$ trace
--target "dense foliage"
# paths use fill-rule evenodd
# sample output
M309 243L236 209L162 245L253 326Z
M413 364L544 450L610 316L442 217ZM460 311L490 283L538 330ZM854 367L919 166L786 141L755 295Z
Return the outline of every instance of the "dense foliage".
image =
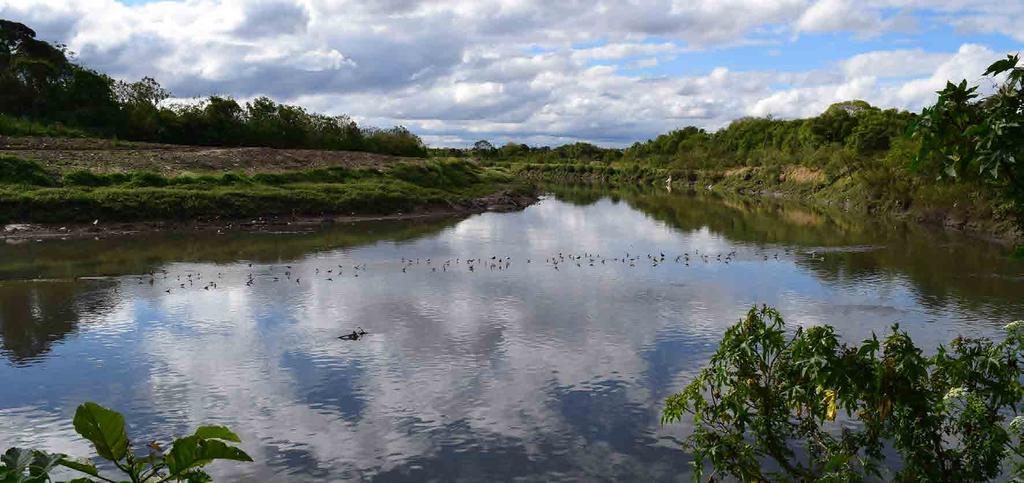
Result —
M146 456L136 453L126 431L124 418L120 413L91 402L85 402L77 408L73 422L76 432L92 443L98 456L113 465L123 476L117 480L103 475L90 459L71 458L66 455L19 448L9 448L0 459L0 481L14 483L43 483L52 481L50 474L56 467L65 467L88 476L73 479L70 483L129 481L133 483L150 482L159 483L172 481L204 482L213 480L202 468L216 460L252 461L251 457L242 450L230 444L240 442L239 437L224 426L201 426L191 435L176 439L166 447L155 441L148 442Z
M904 141L904 134L916 116L911 113L894 109L883 110L861 101L835 103L819 116L805 119L786 120L770 118L742 118L715 132L691 126L660 135L651 140L636 143L625 149L604 148L586 143L569 144L556 147L533 147L523 144L510 143L498 148L484 140L479 141L470 149L441 149L434 152L450 156L472 156L486 160L512 160L531 163L554 163L575 162L610 163L619 162L678 168L720 168L741 165L758 165L779 162L812 162L825 158L820 151L848 151L850 157L872 157L889 150L897 143Z
M779 312L766 307L751 309L741 322L727 330L713 359L683 391L668 398L662 418L666 424L692 414L694 429L684 445L692 452L698 476L711 469L710 480L732 477L745 481L781 479L847 481L888 477L900 481L979 481L997 478L1009 462L1015 475L1022 476L1024 416L1007 421L1024 403L1024 387L1021 383L1024 354L1024 320L1009 324L1005 340L1000 342L959 337L929 357L896 325L883 341L873 337L856 346L840 342L833 327L821 326L788 331Z
M845 209L873 213L900 213L943 225L970 227L1013 237L1024 234L1024 165L1019 161L1024 155L1024 68L1018 67L1016 55L993 64L985 74L1004 81L995 93L982 99L966 81L948 85L939 95L937 103L917 114L895 109L881 109L859 100L835 103L818 116L801 119L778 119L770 117L743 117L714 132L690 125L622 149L605 148L583 143L553 147L534 147L511 143L499 148L483 140L466 150L434 150L447 156L471 156L493 165L507 166L525 176L561 182L646 183L663 184L669 180L730 192L783 194Z
M520 143L509 143L499 148L494 146L486 140L481 140L474 143L473 147L468 149L450 148L435 148L430 150L431 155L449 157L473 157L477 159L494 162L515 160L520 162L537 163L594 162L608 163L621 159L621 150L601 147L588 143L581 142L553 147L546 146L534 147Z
M948 82L934 105L925 109L913 127L913 133L922 142L914 162L916 168L938 172L941 176L957 179L979 179L1000 186L1012 201L1024 207L1024 67L1018 66L1019 56L1011 55L992 64L983 75L990 76L1005 76L1005 80L992 95L980 99L976 86L969 87L966 81L956 84Z
M122 82L70 62L66 49L37 39L34 31L23 24L0 19L0 134L64 134L71 128L71 132L142 141L223 146L265 146L283 148L358 150L408 156L422 156L427 153L419 137L402 127L386 129L360 128L351 118L311 113L300 107L277 103L264 96L242 105L233 99L214 96L194 104L167 105L170 94L153 79L145 78L136 82Z

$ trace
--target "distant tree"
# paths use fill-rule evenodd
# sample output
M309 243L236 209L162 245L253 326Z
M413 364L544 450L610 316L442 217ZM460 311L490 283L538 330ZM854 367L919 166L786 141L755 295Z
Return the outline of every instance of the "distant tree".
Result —
M822 144L836 143L843 144L856 128L859 122L859 114L868 110L877 110L863 101L849 101L832 104L823 114L809 120L807 126L809 130L817 139Z
M530 148L528 145L509 142L500 148L500 156L504 158L511 158L525 155L530 152Z
M858 154L869 154L888 150L891 146L893 140L902 136L910 125L912 121L913 115L893 109L883 110L873 108L868 110L863 110L857 114L858 122L846 141Z
M163 118L160 113L160 104L171 96L169 92L160 85L154 78L145 77L137 82L129 82L118 81L113 87L116 100L120 104L124 119L124 124L119 131L125 137L131 139L154 141L160 140L164 129Z
M51 102L49 95L53 86L57 85L62 78L70 73L70 65L63 50L44 41L37 40L35 31L21 23L0 19L0 111L24 115L41 116Z
M150 77L143 77L141 80L129 83L122 82L118 82L115 88L118 101L123 104L136 105L144 105L155 109L161 103L170 97L170 93L164 88L154 79Z
M229 97L212 96L199 103L165 105L171 94L154 79L147 77L135 82L116 82L107 76L71 63L64 47L36 39L36 31L21 23L0 19L0 114L45 123L62 123L95 135L120 137L125 139L185 144L266 146L285 148L354 149L410 156L423 156L427 152L420 138L402 126L386 129L362 129L348 117L310 113L301 107L277 103L266 97L257 98L243 107Z
M473 145L473 150L480 152L486 152L493 151L495 148L489 141L485 140L478 140Z

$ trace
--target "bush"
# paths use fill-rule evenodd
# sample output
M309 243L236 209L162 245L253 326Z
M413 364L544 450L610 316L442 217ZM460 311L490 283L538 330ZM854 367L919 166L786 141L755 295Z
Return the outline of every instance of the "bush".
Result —
M973 481L997 478L1003 469L1004 459L1011 455L1014 475L1024 476L1022 436L1024 432L1024 416L1006 422L1009 414L1018 410L1024 397L1024 320L1009 324L1003 342L959 337L928 358L897 325L882 342L874 336L858 345L840 343L833 327L822 326L788 332L780 314L772 308L752 308L741 322L728 329L711 361L683 391L668 398L661 421L668 423L692 414L695 428L684 444L692 452L698 476L709 466L716 474L746 481L788 479L811 481L855 481L882 478L883 468L895 468L893 479L901 481ZM899 465L892 460L888 447L899 456Z
M13 117L8 115L0 114L0 135L19 136L40 136L63 137L84 137L88 134L82 130L67 127L60 123L46 124L24 119Z
M0 155L0 184L15 184L41 186L52 186L56 184L56 179L36 162L9 156Z
M224 426L201 426L191 435L176 439L165 448L156 441L149 440L147 456L136 455L126 431L124 417L119 413L92 402L85 402L77 408L73 422L75 431L92 444L98 456L114 465L130 482L213 481L202 468L216 460L252 461L251 457L242 450L230 444L240 442L240 438ZM51 482L49 474L58 465L104 481L115 481L102 475L91 459L70 458L63 454L18 448L9 448L0 459L0 482ZM73 482L93 482L91 478L77 478Z
M112 181L111 177L99 175L91 171L80 169L65 173L62 178L62 183L66 186L88 186L92 187L105 186L110 185Z

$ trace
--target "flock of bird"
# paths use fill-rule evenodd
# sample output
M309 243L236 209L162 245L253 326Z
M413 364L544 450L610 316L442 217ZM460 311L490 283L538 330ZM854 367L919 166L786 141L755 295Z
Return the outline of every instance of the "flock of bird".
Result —
M525 258L524 263L530 265L543 265L555 271L560 271L564 268L584 268L613 265L631 268L646 266L653 268L668 264L684 266L719 263L728 264L738 260L737 250L724 253L703 253L700 249L675 255L667 255L663 252L639 254L627 252L621 256L607 257L597 253L570 253L560 252L545 258L543 264L534 262L531 258ZM513 267L513 257L496 255L489 257L449 258L442 261L424 257L414 258L401 257L398 262L399 272L404 274L417 269L424 270L428 268L432 272L452 272L460 269L470 272L487 271L507 271ZM157 285L169 294L177 290L201 289L205 291L216 290L225 279L222 271L205 278L203 273L196 271L185 271L175 274L163 269L138 276L138 284ZM262 284L294 283L301 286L304 280L300 275L300 270L294 270L292 265L275 266L271 265L254 267L249 262L245 282L246 287ZM306 268L304 274L308 284L310 279L331 282L345 278L356 278L370 271L369 263L362 262L348 265L314 266L311 274ZM779 251L772 253L761 252L745 259L779 260ZM358 340L367 334L362 328L338 337L347 340ZM808 252L812 259L821 259L813 252ZM385 262L382 266L394 268L394 264ZM375 268L381 268L380 264L374 264ZM788 248L783 253L791 253Z
M614 264L632 268L646 265L654 268L666 264L682 265L719 263L728 264L738 260L737 250L724 253L702 253L700 249L671 256L662 252L641 254L625 252L621 257L607 257L597 253L569 253L559 252L544 259L544 265L556 271L568 267L580 268ZM485 270L496 271L507 271L514 265L512 256L495 256L488 257L450 258L443 261L426 258L400 258L397 265L401 273L408 273L412 270L429 268L430 272L448 272L460 269L472 272ZM207 291L217 289L225 274L219 271L211 278L204 279L203 273L190 271L173 274L164 269L142 275L138 279L138 284L155 285L158 280L166 293L171 293L176 289L200 288ZM293 271L293 265L255 267L249 262L245 283L248 288L260 283L293 283L301 285L303 280L298 271ZM311 273L305 272L306 279L333 281L347 277L356 278L370 270L370 264L364 262L351 265L316 266ZM779 252L757 254L762 260L779 259ZM525 258L524 264L535 264L532 258ZM810 252L811 258L815 257L814 252Z

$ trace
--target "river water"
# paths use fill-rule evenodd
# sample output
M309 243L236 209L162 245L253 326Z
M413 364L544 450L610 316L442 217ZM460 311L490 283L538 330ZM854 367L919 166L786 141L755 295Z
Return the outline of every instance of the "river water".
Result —
M830 323L848 340L857 341L898 322L929 349L960 334L998 336L1005 323L1024 317L1024 264L1006 258L1006 248L958 235L871 220L860 220L767 202L749 203L681 195L566 191L516 213L487 213L466 218L340 225L308 233L164 233L117 239L30 242L0 247L0 447L30 446L77 455L91 454L88 444L74 433L71 422L75 407L88 399L123 412L137 444L184 434L204 423L225 424L237 432L255 463L217 462L210 471L224 481L567 479L688 480L688 456L679 448L688 425L659 426L663 398L685 385L712 354L722 333L754 303L776 305L791 326ZM358 327L370 333L356 342L336 338Z

